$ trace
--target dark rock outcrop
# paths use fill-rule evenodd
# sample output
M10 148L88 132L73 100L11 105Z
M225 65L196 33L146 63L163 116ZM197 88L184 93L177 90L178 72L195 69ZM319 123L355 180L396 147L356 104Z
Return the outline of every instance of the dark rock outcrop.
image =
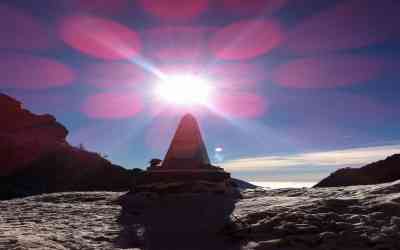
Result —
M318 183L313 187L335 187L342 186L365 185L376 184L390 182L400 179L400 154L396 154L389 157L384 160L378 161L367 165L360 168L346 168L340 169L336 171Z
M6 95L0 94L0 176L7 176L17 171L34 160L39 158L44 154L57 148L69 146L65 139L68 133L67 129L64 126L57 122L55 118L48 114L42 115L36 115L23 108L21 103Z
M81 191L101 190L120 191L129 189L131 181L131 171L112 164L97 154L73 147L67 143L66 138L68 131L64 126L57 122L55 118L50 115L36 115L23 108L21 103L8 96L0 94L0 199L6 199L50 192Z
M0 177L0 199L7 199L45 193L73 191L123 191L127 190L131 182L131 171L115 165L102 158L97 154L73 148L64 148L57 151L51 152L32 162L12 175Z
M232 185L233 185L239 189L241 190L250 189L261 188L258 186L245 181L239 179L231 178Z

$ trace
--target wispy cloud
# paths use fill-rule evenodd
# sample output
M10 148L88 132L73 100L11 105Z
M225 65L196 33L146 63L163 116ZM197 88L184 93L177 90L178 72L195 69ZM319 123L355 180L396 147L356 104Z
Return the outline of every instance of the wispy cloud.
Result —
M244 158L225 162L221 165L228 171L237 172L271 170L294 166L341 166L345 167L350 166L359 166L382 159L388 156L396 153L400 153L400 145L387 145L383 146L369 147L359 148L355 148L340 150L320 152L316 152L277 156L272 156L248 158Z

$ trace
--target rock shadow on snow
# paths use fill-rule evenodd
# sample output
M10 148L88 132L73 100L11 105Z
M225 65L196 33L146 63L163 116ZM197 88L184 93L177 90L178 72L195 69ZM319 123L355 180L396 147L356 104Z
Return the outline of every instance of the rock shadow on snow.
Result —
M232 196L210 193L204 193L172 194L161 195L154 193L143 193L131 194L129 193L120 197L119 202L122 207L119 222L123 228L117 240L116 244L122 248L129 248L136 247L154 250L184 250L199 250L208 249L231 250L240 249L239 245L239 241L235 241L228 237L223 231L231 224L231 216L235 206L235 200Z

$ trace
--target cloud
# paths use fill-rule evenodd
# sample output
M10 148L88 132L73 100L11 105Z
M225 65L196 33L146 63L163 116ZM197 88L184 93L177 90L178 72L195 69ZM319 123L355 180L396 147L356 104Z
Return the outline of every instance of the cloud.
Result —
M237 172L257 171L274 170L296 166L317 166L358 167L371 162L379 160L396 153L400 153L400 144L395 145L390 145L370 147L355 148L340 150L320 152L316 152L277 156L256 157L250 158L245 158L228 161L222 164L223 168L228 171Z

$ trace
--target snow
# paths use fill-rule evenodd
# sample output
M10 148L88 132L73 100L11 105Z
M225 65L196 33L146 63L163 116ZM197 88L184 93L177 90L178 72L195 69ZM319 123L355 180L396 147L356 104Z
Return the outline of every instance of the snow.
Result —
M247 250L278 249L294 250L309 249L339 250L346 249L379 249L396 250L400 249L400 181L378 185L331 188L310 188L262 189L246 190L242 192L243 198L234 203L234 208L231 215L235 228L229 235L218 235L222 241L229 241L229 244L215 245L215 249L243 249ZM146 234L139 234L143 229L136 223L134 214L130 219L124 218L119 197L125 193L102 192L77 192L48 194L0 202L0 249L144 249ZM160 239L160 243L165 243L164 249L182 249L167 247L172 242L183 241L188 234L175 233L178 235L169 234L174 239L169 242L165 239ZM201 242L191 241L194 250L208 240L204 238ZM193 214L193 228L201 218L201 214ZM179 224L170 223L171 232L179 232ZM179 195L171 199L167 195L162 197L165 202L176 200ZM203 224L213 224L203 218ZM153 245L152 249L159 249Z
M307 182L289 181L250 181L250 183L261 187L274 189L281 188L296 188L311 187L318 183L316 182Z

